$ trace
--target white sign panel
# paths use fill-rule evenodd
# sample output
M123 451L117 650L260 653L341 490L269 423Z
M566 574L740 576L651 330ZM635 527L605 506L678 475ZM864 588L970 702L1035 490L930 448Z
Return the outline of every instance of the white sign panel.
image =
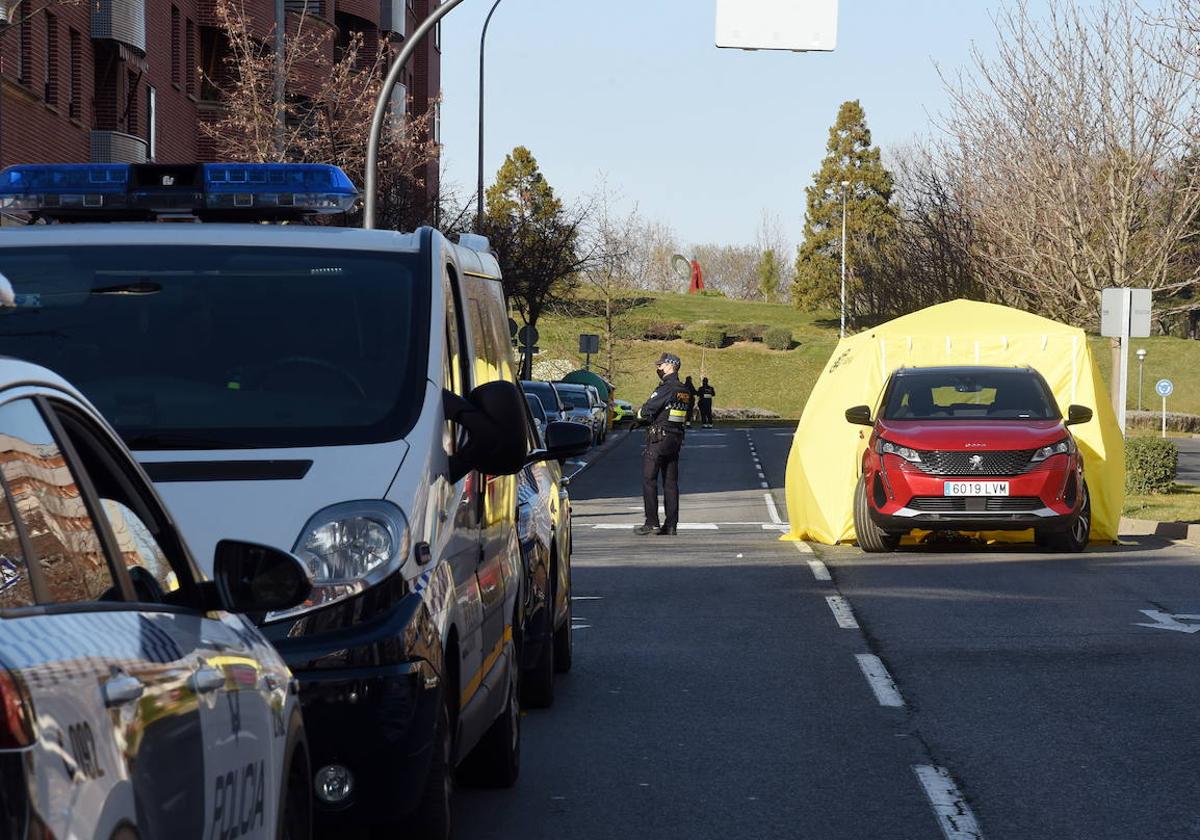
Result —
M1152 295L1149 289L1106 288L1102 290L1101 313L1101 335L1107 337L1149 337L1151 327Z
M717 0L716 21L716 45L721 48L753 50L832 51L836 48L838 8L838 0Z

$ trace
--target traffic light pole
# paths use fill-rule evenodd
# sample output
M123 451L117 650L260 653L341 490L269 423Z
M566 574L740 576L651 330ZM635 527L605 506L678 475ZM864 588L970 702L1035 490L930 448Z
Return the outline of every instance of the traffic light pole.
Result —
M376 224L378 197L378 158L383 129L391 102L392 94L403 70L418 46L446 15L464 0L444 0L421 24L405 42L399 54L393 63L382 85L375 109L368 141L364 188L365 200L363 229L374 229Z

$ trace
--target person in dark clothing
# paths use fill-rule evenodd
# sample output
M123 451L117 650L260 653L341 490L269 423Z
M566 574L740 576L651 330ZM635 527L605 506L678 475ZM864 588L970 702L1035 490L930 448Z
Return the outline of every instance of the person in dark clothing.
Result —
M707 377L702 379L702 386L697 390L698 405L701 422L704 428L712 428L713 424L713 399L715 396L715 389L710 385Z
M686 427L691 428L693 420L694 411L696 400L697 390L690 375L685 379L684 384L692 397L692 406L688 411L686 422Z
M644 524L634 530L638 534L676 535L679 518L678 462L684 438L687 418L694 403L693 394L677 375L682 362L677 356L663 352L656 365L660 383L638 412L638 422L647 426L646 443L643 455L643 478ZM658 476L662 474L665 518L660 526L658 514Z

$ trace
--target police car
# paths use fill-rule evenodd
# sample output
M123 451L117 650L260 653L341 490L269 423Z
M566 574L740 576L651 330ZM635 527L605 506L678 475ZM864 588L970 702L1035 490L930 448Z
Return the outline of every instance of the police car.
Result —
M26 166L0 172L0 206L54 223L6 230L0 238L0 269L14 284L15 307L0 323L0 353L20 354L62 371L100 408L146 467L202 558L225 536L292 549L306 565L314 586L305 604L261 613L260 624L297 676L310 742L316 807L322 819L387 824L415 837L447 837L455 769L484 785L512 785L518 774L525 592L517 522L517 476L528 464L572 456L587 448L587 429L551 422L545 449L531 449L525 432L529 411L517 387L499 267L483 238L467 237L455 244L433 229L403 233L302 224L310 215L343 213L359 199L353 184L335 167L308 165L204 164L189 166ZM122 224L163 219L201 221L206 224ZM267 219L290 224L226 224Z
M0 358L0 836L7 838L150 838L184 834L216 838L308 838L312 816L309 755L294 680L282 659L242 613L289 609L304 601L312 587L300 562L288 553L247 543L217 542L210 581L201 575L168 511L116 435L77 391L48 369ZM14 304L10 287L0 281L0 319Z

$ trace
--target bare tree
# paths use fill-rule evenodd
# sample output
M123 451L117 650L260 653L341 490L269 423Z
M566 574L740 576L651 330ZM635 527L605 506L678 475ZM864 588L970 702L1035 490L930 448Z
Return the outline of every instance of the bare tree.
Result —
M1163 296L1197 284L1195 272L1182 277L1172 272L1173 257L1191 236L1200 202L1198 171L1187 155L1197 134L1196 84L1182 68L1190 65L1179 53L1183 40L1140 15L1133 0L1112 0L1086 9L1076 0L1051 0L1044 21L1033 18L1028 0L1015 0L995 17L998 44L993 59L976 50L972 68L947 83L953 104L934 152L941 184L925 183L970 218L970 229L944 230L957 248L967 248L991 296L1071 323L1091 323L1100 289L1109 286L1144 286Z
M217 91L223 109L215 120L201 123L202 132L214 143L218 156L227 160L264 162L279 161L331 163L342 167L356 183L363 183L367 142L373 113L390 57L384 48L368 54L361 33L353 33L337 55L333 32L303 14L289 16L294 25L286 34L282 69L290 85L283 109L282 142L277 137L279 126L275 96L276 58L271 41L261 39L241 0L216 0L215 13L228 52L218 77L204 80ZM433 221L434 212L419 171L438 157L431 130L432 112L412 118L399 109L389 117L380 151L381 227L407 229Z

